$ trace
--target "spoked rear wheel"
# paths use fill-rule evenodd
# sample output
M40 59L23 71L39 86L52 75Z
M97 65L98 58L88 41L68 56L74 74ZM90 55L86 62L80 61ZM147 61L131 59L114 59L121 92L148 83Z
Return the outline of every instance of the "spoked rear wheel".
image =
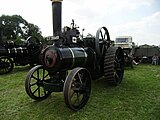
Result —
M78 111L79 110L83 107L84 107L87 102L88 102L91 90L91 78L90 74L87 69L83 68L77 68L73 69L67 77L65 81L63 91L64 95L64 99L65 103L67 106L69 108L74 111Z
M115 47L112 47L108 48L108 49L105 55L104 64L104 75L107 80L108 80L109 84L113 85L117 85L120 84L123 78L124 70L124 55L123 50L119 47L120 48Z
M44 69L42 65L38 65L34 67L33 67L28 73L26 77L25 86L26 93L33 99L38 100L42 100L48 97L51 93L51 92L45 90L44 85L43 81L44 82L46 80L50 79L50 76L48 72Z
M3 56L1 57L0 58L0 74L4 74L8 73L12 71L14 66L13 63L12 59L8 57L4 56Z

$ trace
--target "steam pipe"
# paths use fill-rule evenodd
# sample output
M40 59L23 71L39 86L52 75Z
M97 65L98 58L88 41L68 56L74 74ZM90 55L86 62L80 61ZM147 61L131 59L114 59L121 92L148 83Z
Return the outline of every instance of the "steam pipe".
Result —
M52 12L53 16L53 35L54 37L59 36L61 36L62 32L61 30L62 28L62 0L51 0L52 2L52 10L53 14Z

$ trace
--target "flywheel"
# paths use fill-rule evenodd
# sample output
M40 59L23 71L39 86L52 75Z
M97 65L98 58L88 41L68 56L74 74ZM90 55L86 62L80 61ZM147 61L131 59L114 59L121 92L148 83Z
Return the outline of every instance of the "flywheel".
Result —
M111 47L109 47L106 52L105 54L104 61L104 73L105 79L108 79L106 80L110 83L109 84L113 85L117 85L120 84L123 78L124 70L124 56L122 48L118 47L118 48L113 46Z

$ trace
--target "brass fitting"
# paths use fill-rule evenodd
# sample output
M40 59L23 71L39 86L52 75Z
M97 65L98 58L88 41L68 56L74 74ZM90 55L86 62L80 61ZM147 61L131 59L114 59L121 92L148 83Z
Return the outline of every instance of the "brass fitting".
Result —
M50 0L53 2L62 2L64 0Z

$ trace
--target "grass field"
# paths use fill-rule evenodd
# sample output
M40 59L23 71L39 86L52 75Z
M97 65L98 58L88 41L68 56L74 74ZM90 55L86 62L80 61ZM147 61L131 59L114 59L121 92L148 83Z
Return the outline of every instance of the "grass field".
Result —
M125 71L124 78L121 85L116 87L112 87L107 84L104 78L96 81L92 81L92 92L88 103L83 109L78 112L73 112L68 109L65 105L63 98L63 93L52 93L50 97L41 102L37 102L33 100L26 94L24 86L25 76L29 69L28 67L23 68L21 67L16 67L13 72L9 74L0 76L0 120L69 120L129 120L160 120L160 66L146 65L139 65L134 67L134 69L126 68Z

